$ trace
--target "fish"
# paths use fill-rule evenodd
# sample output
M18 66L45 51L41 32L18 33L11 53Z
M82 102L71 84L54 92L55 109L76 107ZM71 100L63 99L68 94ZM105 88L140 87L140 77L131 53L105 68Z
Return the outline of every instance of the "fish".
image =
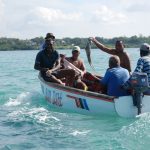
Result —
M95 70L93 64L92 66L91 53L91 46L92 42L91 39L88 39L88 41L85 48L86 53L88 61L93 70Z

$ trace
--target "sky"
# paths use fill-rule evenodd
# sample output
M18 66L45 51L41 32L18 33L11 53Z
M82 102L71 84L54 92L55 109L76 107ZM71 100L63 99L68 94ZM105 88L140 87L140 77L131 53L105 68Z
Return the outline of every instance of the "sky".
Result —
M26 1L18 0L0 0L0 37L16 38L25 39L29 39L42 36L45 37L46 33L51 32L58 38L62 38L69 37L73 38L76 37L93 37L97 36L107 38L122 36L126 36L128 37L136 35L150 36L150 0L24 0Z

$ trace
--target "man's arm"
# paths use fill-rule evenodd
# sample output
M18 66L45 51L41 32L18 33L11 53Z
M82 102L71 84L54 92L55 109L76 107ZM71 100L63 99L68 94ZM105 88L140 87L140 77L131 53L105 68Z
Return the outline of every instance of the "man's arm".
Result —
M110 78L112 75L109 70L107 70L104 76L100 81L100 83L104 85L105 86L107 86L110 81Z
M39 52L36 57L35 62L34 69L41 71L46 71L50 68L47 68L41 67L41 57Z
M134 71L135 72L142 72L143 66L144 63L142 59L140 58L137 63L137 65Z
M80 70L84 71L82 72L85 73L86 73L86 69L84 64L82 60L80 61L81 65Z
M48 70L46 73L47 75L50 74L55 71L59 69L60 69L61 66L60 61L61 60L60 56L56 50L55 57L55 61L53 65L53 68Z
M46 72L46 75L49 76L51 75L51 73L59 69L60 69L61 65L60 64L60 58L57 60L56 61L53 68L52 69L48 69Z
M129 56L125 51L125 57L126 67L129 72L130 74L131 72L131 64Z
M60 64L60 59L58 59L55 64L53 68L52 67L51 72L55 71L56 70L60 69L61 65Z
M105 52L109 54L115 55L116 54L115 49L112 49L105 46L103 44L96 40L96 38L90 38L93 43L100 49Z
M35 63L34 68L35 69L41 71L48 71L49 68L45 68L41 67L39 63Z

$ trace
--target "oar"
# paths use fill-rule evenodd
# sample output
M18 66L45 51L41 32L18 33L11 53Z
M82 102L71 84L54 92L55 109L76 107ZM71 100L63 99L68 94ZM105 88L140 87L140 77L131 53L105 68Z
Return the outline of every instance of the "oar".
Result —
M85 73L83 71L79 69L71 63L64 58L63 61L64 63L63 64L65 67L66 68L74 69L75 71L82 75Z

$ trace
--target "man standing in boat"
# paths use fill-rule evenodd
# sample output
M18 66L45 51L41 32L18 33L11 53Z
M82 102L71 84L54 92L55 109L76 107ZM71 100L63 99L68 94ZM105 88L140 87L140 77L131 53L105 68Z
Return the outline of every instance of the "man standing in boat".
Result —
M100 49L105 52L112 55L117 55L120 59L120 63L121 67L122 67L128 70L130 74L131 70L131 65L130 60L128 55L124 50L124 45L122 41L121 40L117 40L115 45L115 49L109 48L105 46L97 40L95 39L97 38L92 37L90 38L93 43Z
M73 84L75 77L75 71L72 69L60 69L60 61L58 52L55 49L54 51L55 36L51 33L50 33L48 38L45 41L45 45L44 50L41 51L37 54L34 67L35 69L40 71L41 75L45 81L52 82L60 84L64 85L63 84L63 83L60 79L65 77L67 80L67 81L66 85L71 86L73 86Z

